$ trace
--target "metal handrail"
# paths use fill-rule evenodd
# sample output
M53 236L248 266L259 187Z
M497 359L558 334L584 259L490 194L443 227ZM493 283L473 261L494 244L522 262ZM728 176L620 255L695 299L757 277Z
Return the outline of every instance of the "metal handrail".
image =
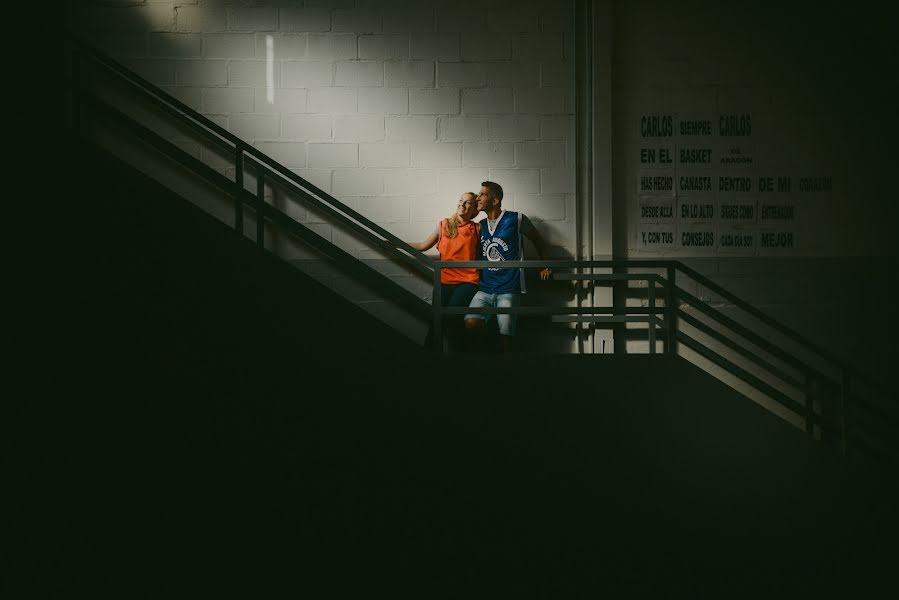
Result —
M866 374L836 355L816 344L792 329L774 319L760 310L689 267L678 261L673 261L677 263L677 268L704 286L727 300L784 336L837 366L842 370L850 372L854 377L871 385L881 387L880 383L872 379Z
M416 296L388 278L382 277L376 270L358 261L342 249L320 236L279 209L267 203L263 203L262 210L263 216L325 255L341 266L354 269L355 276L379 292L390 295L396 302L421 317L428 318L430 313L425 304ZM244 205L256 207L257 198L247 190L238 188L237 184L199 160L102 100L90 98L90 102L103 109L105 115L164 153L178 160L179 164L186 165L193 171L202 175L205 180L226 192L237 196Z

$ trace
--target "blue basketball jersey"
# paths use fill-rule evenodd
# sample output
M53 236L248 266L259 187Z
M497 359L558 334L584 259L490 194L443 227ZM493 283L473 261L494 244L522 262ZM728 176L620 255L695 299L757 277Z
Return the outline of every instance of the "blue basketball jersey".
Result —
M480 221L480 233L481 251L484 259L491 261L500 261L521 260L523 256L523 248L521 236L521 213L510 211L502 211L492 231L487 219ZM524 273L522 269L507 269L487 268L481 270L480 290L489 293L525 293Z

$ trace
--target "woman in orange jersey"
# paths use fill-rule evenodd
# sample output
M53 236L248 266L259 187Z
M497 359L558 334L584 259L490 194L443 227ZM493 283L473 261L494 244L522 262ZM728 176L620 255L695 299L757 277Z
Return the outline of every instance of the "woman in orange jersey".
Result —
M464 192L459 198L455 213L446 219L441 220L433 232L424 241L408 243L410 246L421 252L427 251L436 245L442 261L465 260L478 260L479 236L478 224L471 220L478 214L476 193ZM443 268L441 272L441 302L443 307L467 307L478 289L479 279L478 268ZM451 343L451 347L456 346L462 332L462 315L447 315L444 320L446 334ZM431 332L429 331L425 344L430 343Z

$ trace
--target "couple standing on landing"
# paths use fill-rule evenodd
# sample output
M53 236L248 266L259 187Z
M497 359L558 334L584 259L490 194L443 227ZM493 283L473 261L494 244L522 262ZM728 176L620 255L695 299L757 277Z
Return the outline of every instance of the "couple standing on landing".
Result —
M436 230L422 242L408 244L417 250L425 251L436 245L442 261L463 260L482 260L497 261L522 260L524 255L523 236L527 237L535 246L540 259L547 259L547 249L541 234L524 214L502 209L503 189L496 182L484 181L477 196L471 192L462 193L455 213L450 217L440 221ZM520 306L522 294L526 292L523 269L475 268L441 269L441 303L446 307L499 308ZM472 343L469 347L476 348L483 346L484 325L492 318L496 317L502 352L511 351L517 321L516 314L466 314L464 318L465 338ZM445 321L447 334L451 343L458 347L462 328L457 315L449 315ZM540 271L540 280L548 280L552 274L551 269L546 268ZM481 210L487 216L479 224L472 221Z

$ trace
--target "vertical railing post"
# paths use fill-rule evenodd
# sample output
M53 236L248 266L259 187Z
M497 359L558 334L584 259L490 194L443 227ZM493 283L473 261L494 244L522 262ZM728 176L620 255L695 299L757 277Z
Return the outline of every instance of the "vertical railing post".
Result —
M443 348L443 334L442 327L443 321L442 304L441 271L439 261L435 261L434 270L433 297L433 302L432 306L433 312L432 341L434 351L442 354Z
M235 183L236 187L235 200L235 229L243 236L243 207L242 196L244 192L244 148L242 142L236 145L236 166Z
M656 337L655 332L656 322L655 305L656 307L655 296L655 288L656 280L655 275L650 274L647 278L648 290L648 303L651 312L648 317L648 328L649 350L649 354L656 354Z
M677 316L676 312L677 308L675 304L675 287L676 283L675 279L676 273L676 269L672 266L668 266L666 270L667 280L665 316L666 324L666 354L673 356L677 356L676 338Z
M850 383L850 376L847 369L843 367L840 395L840 406L839 417L841 441L841 451L844 457L848 455L849 448L848 435L849 421L850 399L851 390Z
M257 246L264 249L264 221L265 209L264 186L265 182L264 175L264 170L261 164L257 168L257 183L256 206L256 230Z
M841 417L838 413L842 399L843 387L840 382L827 381L822 381L817 389L820 408L820 421L821 441L835 448L841 444L839 421Z
M814 437L814 422L816 393L819 388L816 380L812 378L810 374L806 372L805 379L806 386L805 397L805 429L808 434Z
M71 115L72 129L76 137L81 137L81 129L82 75L81 58L79 50L73 47L71 51L71 75L72 79L71 94Z

